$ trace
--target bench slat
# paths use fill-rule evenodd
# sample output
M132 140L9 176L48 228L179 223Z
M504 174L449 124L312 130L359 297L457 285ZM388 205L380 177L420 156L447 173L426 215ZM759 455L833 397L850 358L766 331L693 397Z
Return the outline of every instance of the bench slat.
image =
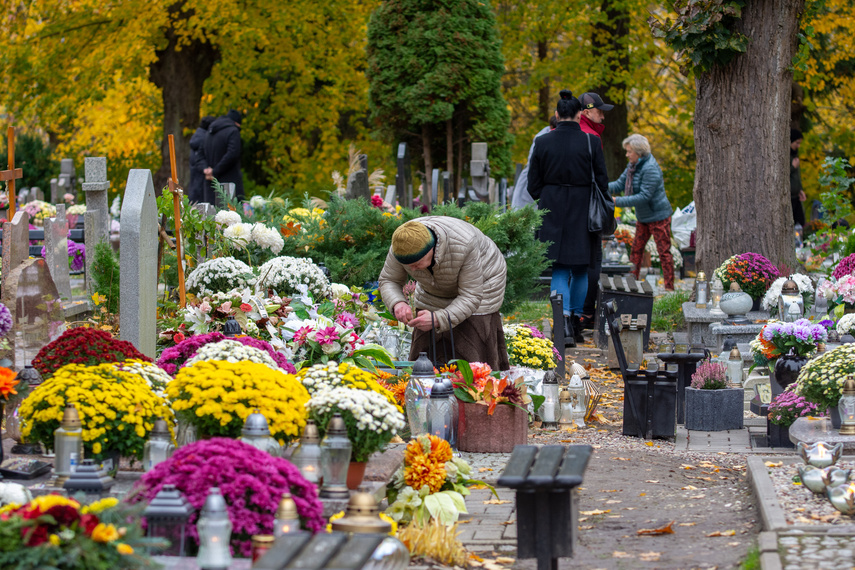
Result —
M345 533L316 533L311 539L307 545L287 564L287 568L313 570L324 568L336 552L341 548L348 538Z
M254 564L254 568L258 570L279 570L299 552L301 551L311 538L312 534L307 531L299 531L287 534L288 540L277 540L272 547Z
M530 469L538 450L537 446L527 445L516 445L503 472L497 482L498 486L513 488L518 488L524 486Z
M593 448L588 445L576 445L568 447L561 466L555 479L556 486L564 488L573 488L581 484L583 480L583 476L590 458Z
M540 450L531 469L527 479L528 485L536 487L552 487L564 454L565 448L559 445L548 445L540 448Z

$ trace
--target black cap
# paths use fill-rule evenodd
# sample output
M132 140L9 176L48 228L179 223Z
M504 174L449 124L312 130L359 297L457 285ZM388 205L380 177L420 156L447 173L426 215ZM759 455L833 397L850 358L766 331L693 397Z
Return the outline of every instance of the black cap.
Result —
M797 141L795 140L803 139L803 136L801 131L797 129L791 128L790 139L791 143Z
M600 96L595 93L589 92L583 94L579 99L582 104L582 108L585 109L597 108L603 111L609 111L613 109L614 105L604 103Z
M242 116L240 112L236 110L232 109L232 110L228 111L227 116L230 119L239 124L242 122Z

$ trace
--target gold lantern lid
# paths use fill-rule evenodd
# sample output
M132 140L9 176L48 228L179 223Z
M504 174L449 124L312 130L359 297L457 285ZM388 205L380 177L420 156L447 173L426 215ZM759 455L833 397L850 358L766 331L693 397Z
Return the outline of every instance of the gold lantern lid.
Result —
M292 498L290 493L286 492L283 495L279 503L276 514L276 519L285 520L298 519L299 517L295 501Z
M391 531L391 523L383 520L379 517L379 510L373 496L368 493L358 492L351 495L344 517L331 522L332 531L359 533L377 533L386 534Z
M301 444L319 444L320 440L319 431L314 421L315 420L308 420L304 429L300 440Z
M736 281L730 283L729 292L742 292L742 290L740 286Z
M697 273L696 277L696 281L699 282L704 281L706 280L706 276L704 272L702 271L701 271Z
M560 391L559 396L559 402L564 403L571 402L572 400L572 396L571 392L567 389L565 388Z
M788 279L783 285L781 291L781 295L798 295L799 291L797 283L793 279Z
M65 407L61 424L64 429L74 429L81 428L82 424L77 410L74 404L70 403Z
M737 360L741 361L742 360L742 356L738 348L739 347L734 346L731 350L729 356L729 360Z
M855 376L849 375L846 379L844 383L842 393L845 397L847 395L850 396L855 396Z
M336 413L331 419L328 424L326 434L331 435L342 436L347 437L347 428L343 418L340 414Z

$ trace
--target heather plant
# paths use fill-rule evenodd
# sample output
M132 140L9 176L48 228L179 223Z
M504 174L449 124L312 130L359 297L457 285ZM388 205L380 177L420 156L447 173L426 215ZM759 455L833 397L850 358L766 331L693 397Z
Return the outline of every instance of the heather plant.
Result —
M773 399L768 408L768 418L773 424L785 427L791 426L797 418L802 417L816 415L819 411L818 406L814 403L810 402L800 395L790 391L784 391Z
M696 371L691 378L691 387L697 389L702 389L713 390L726 388L727 384L726 372L727 370L724 364L707 359L703 361L697 366Z

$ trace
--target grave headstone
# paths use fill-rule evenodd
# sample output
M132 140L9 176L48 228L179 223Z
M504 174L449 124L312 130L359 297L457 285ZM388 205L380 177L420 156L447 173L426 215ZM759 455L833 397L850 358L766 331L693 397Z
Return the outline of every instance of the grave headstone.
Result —
M19 210L15 214L11 222L3 222L2 281L2 288L5 291L8 276L29 257L29 214L23 210Z
M508 182L506 178L502 178L499 182L498 189L498 201L501 207L501 211L505 211L507 204L507 196Z
M152 358L156 356L157 270L157 238L158 232L157 209L151 171L146 169L130 169L122 206L120 236L121 249L120 268L120 322L121 338L130 342L142 353Z
M32 187L30 190L30 200L37 200L44 201L44 195L42 191L39 187Z
M384 201L390 205L395 206L396 196L396 185L388 185L384 197Z
M403 142L398 144L397 157L396 190L398 203L403 207L412 207L412 182L410 168L410 156L407 144Z
M61 159L60 164L60 174L58 180L59 187L57 200L53 201L56 203L62 199L64 193L76 194L76 184L77 182L73 159Z
M348 176L346 195L347 199L362 198L370 200L371 194L368 180L367 159L367 155L361 154L359 157L360 168Z
M473 189L478 198L483 200L489 196L489 181L490 170L488 157L488 147L487 143L472 143L471 151L470 174L472 181Z
M93 235L96 239L90 243L88 237L88 228L86 244L94 244L103 240L109 240L110 218L108 199L107 194L111 184L107 179L107 162L105 157L84 157L85 182L81 185L86 197L87 212L98 212L98 228L100 233Z
M103 242L109 243L108 238L103 230L103 220L100 211L87 211L84 214L84 241L86 245L85 270L85 283L87 291L90 295L94 293L92 277L92 266L95 256L95 248L98 243Z
M442 194L441 203L451 202L453 199L453 182L451 174L449 171L443 171L442 176Z
M60 296L63 300L71 300L71 290L68 257L68 223L66 219L64 204L56 204L56 216L45 220L44 226L45 238L44 244L45 250L45 259L49 270Z
M62 197L59 193L59 184L57 178L53 178L50 180L51 196L51 203L54 204L60 203L62 201Z
M439 195L440 169L432 169L431 191L429 199L429 203L433 206L437 205L438 193Z

